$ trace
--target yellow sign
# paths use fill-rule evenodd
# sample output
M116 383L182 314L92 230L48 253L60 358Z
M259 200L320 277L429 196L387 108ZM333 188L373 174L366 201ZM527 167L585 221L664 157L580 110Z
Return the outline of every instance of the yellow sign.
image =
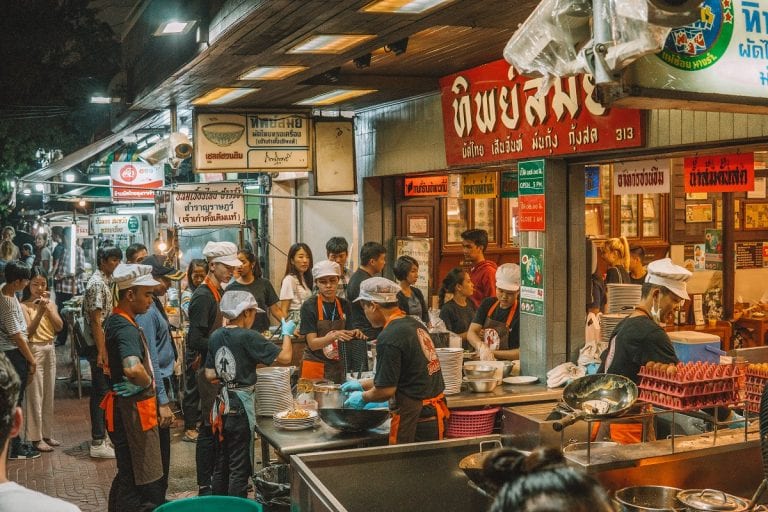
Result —
M476 173L463 175L462 186L462 197L466 199L477 199L494 198L498 196L497 174L494 172L486 172L484 173Z

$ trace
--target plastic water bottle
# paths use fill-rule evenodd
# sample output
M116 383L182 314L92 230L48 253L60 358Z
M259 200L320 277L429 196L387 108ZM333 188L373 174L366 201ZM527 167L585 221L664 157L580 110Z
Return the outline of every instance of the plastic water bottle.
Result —
M179 300L178 289L172 287L167 290L168 302L169 306L174 307L179 307Z

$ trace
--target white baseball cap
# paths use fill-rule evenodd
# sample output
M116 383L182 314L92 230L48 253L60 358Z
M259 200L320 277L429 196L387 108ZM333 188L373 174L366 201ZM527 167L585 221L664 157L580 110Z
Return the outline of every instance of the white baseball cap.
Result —
M656 260L647 265L647 271L646 282L652 284L663 286L682 299L689 300L690 298L687 292L687 287L686 282L691 277L692 273L683 267L674 264L670 258L663 258L665 259Z
M234 267L238 267L242 265L241 261L237 257L238 250L236 245L234 243L225 241L223 242L208 242L203 249L203 254L209 263L220 263Z
M312 269L313 280L323 277L330 276L335 276L339 277L341 273L340 266L335 262L327 260L316 262Z
M250 309L254 309L258 312L264 312L264 310L258 307L258 303L254 297L250 292L242 290L234 290L224 293L220 302L219 306L223 316L230 320L237 318L243 311Z
M112 275L112 280L120 290L131 288L137 286L156 286L161 284L153 278L151 273L153 267L148 265L136 264L119 264L115 269Z
M384 304L397 302L397 293L401 291L400 285L388 279L381 277L372 277L361 282L359 295L354 302L362 300Z
M497 269L495 275L496 283L496 287L506 291L514 292L520 290L521 274L519 265L512 263L501 264Z

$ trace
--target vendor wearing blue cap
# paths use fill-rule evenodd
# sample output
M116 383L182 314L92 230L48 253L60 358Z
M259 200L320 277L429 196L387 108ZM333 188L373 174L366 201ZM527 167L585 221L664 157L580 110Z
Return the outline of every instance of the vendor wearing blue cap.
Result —
M398 284L382 277L375 277L363 281L356 301L360 303L368 320L374 328L383 328L377 339L376 373L374 379L346 382L341 389L350 395L343 406L358 409L362 409L372 402L390 401L392 416L389 440L390 445L443 439L446 422L449 414L443 392L445 386L437 353L428 332L421 321L407 316L399 309L397 295L401 288Z

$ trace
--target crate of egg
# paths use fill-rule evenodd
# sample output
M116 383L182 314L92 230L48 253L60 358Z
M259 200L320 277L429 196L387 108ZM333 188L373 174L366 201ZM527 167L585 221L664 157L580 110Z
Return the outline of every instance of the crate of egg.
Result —
M699 409L704 407L725 406L738 403L739 399L737 387L738 371L734 365L722 365L700 361L684 363L670 364L650 362L640 368L639 375L641 377L639 386L640 392L639 399L665 408L683 411Z
M746 409L750 412L755 413L759 413L760 403L761 398L765 385L768 380L768 363L760 363L758 364L749 364L746 369L746 379L745 386L746 396L745 400L746 404Z

